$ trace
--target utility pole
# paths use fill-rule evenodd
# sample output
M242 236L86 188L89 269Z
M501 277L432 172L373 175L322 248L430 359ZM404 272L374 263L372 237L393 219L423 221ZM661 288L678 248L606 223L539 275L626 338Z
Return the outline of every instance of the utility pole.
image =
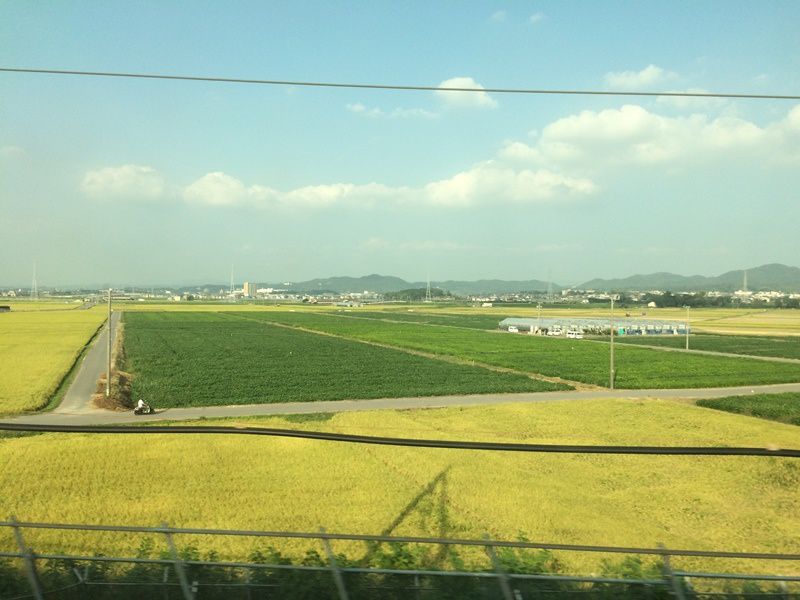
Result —
M686 312L685 335L685 349L689 351L689 305L686 305Z
M111 295L112 289L108 288L108 298L107 343L107 373L106 390L105 394L107 398L110 396L111 364L112 332L112 324Z
M614 362L614 297L615 296L611 295L611 305L610 328L610 383L609 387L612 391L614 388L614 377L615 373Z
M537 316L537 328L539 334L541 331L541 310L542 306L541 303L537 303L537 307L538 311Z

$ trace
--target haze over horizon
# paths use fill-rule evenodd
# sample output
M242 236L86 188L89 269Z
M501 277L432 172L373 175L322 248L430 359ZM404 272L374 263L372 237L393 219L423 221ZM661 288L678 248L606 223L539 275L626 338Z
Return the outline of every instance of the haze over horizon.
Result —
M774 100L561 96L330 89L38 75L0 72L0 239L0 285L30 285L34 260L40 286L102 283L144 285L228 282L233 264L235 280L282 281L379 273L409 280L548 279L563 284L657 272L709 276L770 263L796 266L800 255L800 101ZM796 95L800 89L800 4L783 0L764 5L741 2L703 2L691 6L613 2L593 5L544 2L473 2L456 9L424 3L264 5L257 2L134 5L119 2L85 5L45 2L0 4L1 66L291 80L466 87L729 92Z

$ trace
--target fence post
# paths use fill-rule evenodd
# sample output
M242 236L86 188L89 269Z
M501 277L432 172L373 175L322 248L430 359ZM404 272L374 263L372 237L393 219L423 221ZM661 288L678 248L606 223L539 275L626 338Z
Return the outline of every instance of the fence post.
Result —
M163 583L162 588L164 600L169 600L169 589L167 585L169 580L169 566L165 566L164 571L162 583Z
M327 537L321 537L329 562L331 571L336 585L340 600L349 600L349 598L342 575L329 541ZM321 528L320 533L325 534L325 529Z
M663 543L658 545L662 552L663 566L663 576L674 595L679 600L686 600L686 595L683 588L681 579L673 574L671 566L670 557Z
M25 545L21 530L15 517L13 515L10 520L13 528L14 534L19 550L23 557L27 577L35 600L43 600L43 595L41 585L36 568L35 559L35 554Z
M188 581L185 570L185 566L183 562L180 558L167 523L163 523L162 527L173 562L176 573L178 577L181 589L185 600L194 600L194 595Z
M508 574L506 573L497 557L494 547L491 545L487 545L486 550L491 560L494 571L497 575L504 600L515 600L511 590ZM486 541L490 541L491 539L488 533L483 536Z

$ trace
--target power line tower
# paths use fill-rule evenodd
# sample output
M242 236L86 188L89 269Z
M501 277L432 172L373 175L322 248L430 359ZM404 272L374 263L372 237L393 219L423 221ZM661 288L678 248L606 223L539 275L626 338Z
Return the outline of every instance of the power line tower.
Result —
M427 281L426 292L424 303L433 303L431 291L430 277L428 273L427 277Z
M234 298L234 282L233 269L233 265L231 265L230 279L229 298L232 302Z
M34 261L33 266L33 275L31 291L31 300L38 300L38 288L36 272L36 261Z
M548 274L547 295L547 301L551 303L552 303L552 271L548 269Z

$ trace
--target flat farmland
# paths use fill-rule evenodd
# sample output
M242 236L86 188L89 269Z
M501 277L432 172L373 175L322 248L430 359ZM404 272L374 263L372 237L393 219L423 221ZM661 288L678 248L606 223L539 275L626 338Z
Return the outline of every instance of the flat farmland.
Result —
M352 318L373 319L449 326L485 330L496 330L501 319L494 315L476 314L452 314L443 312L435 313L420 312L407 310L403 311L377 310L363 311L359 310L353 311L340 311L333 313L339 316L346 316Z
M45 434L0 440L0 514L17 516L20 520L155 525L164 522L184 527L316 531L321 527L338 532L465 537L519 538L560 543L653 547L660 542L671 548L776 552L795 552L800 533L800 466L797 459L758 457L693 457L533 454L374 446L295 439L229 435ZM422 410L382 411L198 422L209 424L275 427L386 436L530 443L575 444L800 447L800 428L667 401L593 400ZM39 551L87 551L112 555L136 553L140 538L30 530L25 540ZM193 539L181 535L178 544L194 543L203 554L214 549L225 559L240 559L268 543L241 538ZM797 564L709 562L676 556L674 568L739 569L769 573L800 574ZM560 555L573 572L598 572L601 555ZM335 548L356 559L366 551L361 546ZM283 549L299 558L307 547L298 542ZM10 534L0 545L14 544Z
M583 340L571 340L444 327L414 323L396 323L367 319L346 318L327 313L267 311L240 314L247 319L272 321L357 339L361 339L426 352L453 356L486 364L601 386L608 386L609 352L607 345ZM749 359L670 353L631 346L618 346L616 356L616 386L620 388L683 388L794 382L800 381L800 365L774 363Z
M744 396L731 396L722 398L706 399L697 400L697 405L718 410L751 416L800 426L800 393L784 393L782 394L755 394Z
M0 314L0 414L16 414L43 408L55 392L60 382L67 374L84 347L105 320L107 313L101 307L85 310L35 310Z
M538 391L567 389L562 385L533 380L525 376L497 372L474 366L453 364L356 342L274 326L267 323L220 314L199 312L125 313L126 370L133 372L133 397L144 398L161 407L220 405L480 393Z
M703 311L690 321L697 327L705 331L723 333L769 335L777 336L786 335L800 336L800 309L739 309L730 314L717 314L713 312Z
M800 337L780 337L702 334L690 334L690 348L696 350L712 351L748 355L800 359ZM617 343L623 344L660 346L681 349L685 347L685 336L624 336L616 339Z

